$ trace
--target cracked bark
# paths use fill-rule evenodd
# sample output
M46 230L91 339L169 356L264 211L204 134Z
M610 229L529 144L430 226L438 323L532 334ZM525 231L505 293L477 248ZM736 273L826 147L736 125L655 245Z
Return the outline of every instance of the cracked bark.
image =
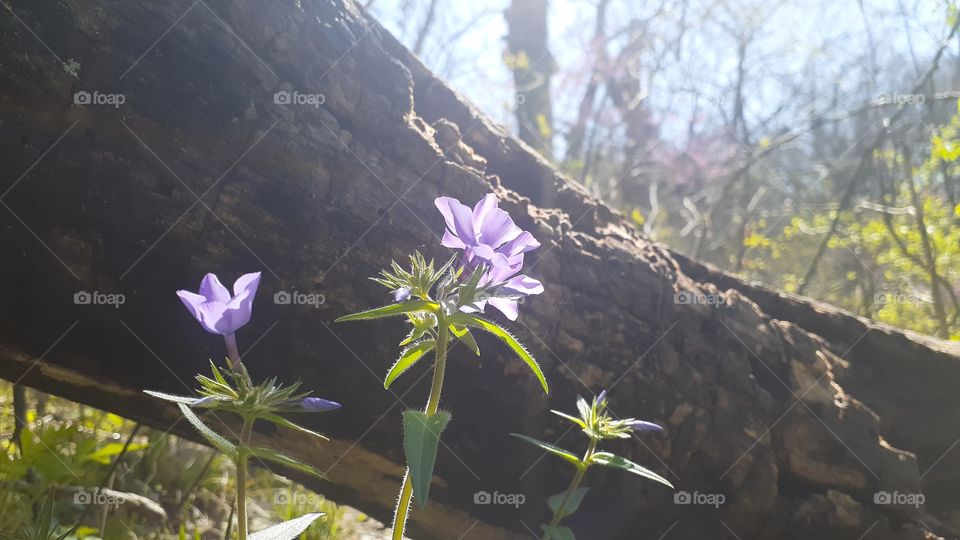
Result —
M932 423L956 426L957 351L952 345L869 323L820 304L754 285L688 260L642 238L622 218L575 186L430 74L410 53L351 2L280 2L266 8L251 0L206 2L230 29L199 4L176 24L191 3L107 2L11 2L17 16L0 19L4 47L0 54L0 149L7 158L2 185L11 188L0 211L0 244L5 255L0 291L0 375L167 429L177 414L139 393L145 388L184 393L209 358L223 355L220 341L199 331L172 293L214 270L225 280L259 268L265 273L253 320L239 337L253 376L305 380L305 387L344 404L343 410L310 421L334 440L319 447L288 433L259 430L255 437L329 471L327 481L313 484L331 497L388 521L402 472L400 409L419 407L429 381L415 382L427 366L419 366L386 393L380 384L403 332L395 322L330 326L336 316L389 299L365 278L417 247L442 258L435 235L443 225L431 202L439 193L472 200L493 189L520 224L544 243L528 260L548 290L524 305L517 334L535 351L555 391L545 400L527 369L492 340L481 339L482 359L454 350L442 406L453 412L428 509L414 513L411 531L415 538L519 538L547 517L543 498L563 488L570 471L506 435L512 431L577 445L547 409L570 409L575 396L611 386L615 412L661 422L666 433L622 442L612 449L666 475L685 491L724 492L728 502L718 509L674 504L672 493L608 471L590 475L591 494L570 525L596 539L634 538L637 530L679 538L720 537L728 527L742 538L855 538L871 528L870 538L923 538L922 524L952 535L946 513L957 508L957 455L949 453L920 482L920 474L948 449L954 435ZM930 510L873 505L875 491L925 491ZM77 90L124 93L127 102L118 108L71 104ZM518 509L473 504L473 492L525 493L527 503ZM324 293L327 302L318 308L270 303L279 290ZM119 308L72 303L77 290L124 293L127 302ZM325 95L320 107L277 105L272 98L279 89ZM674 302L678 291L724 295L722 307ZM24 22L62 59L85 58L75 78L19 21ZM196 201L171 171L196 193L202 194L219 219ZM50 350L51 344L75 321L81 322ZM76 121L78 127L42 155Z

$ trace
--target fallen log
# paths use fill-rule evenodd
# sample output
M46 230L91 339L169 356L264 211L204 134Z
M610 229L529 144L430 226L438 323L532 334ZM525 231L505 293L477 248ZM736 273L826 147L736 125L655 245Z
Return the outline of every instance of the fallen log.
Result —
M416 248L443 258L437 235L444 227L431 202L439 193L473 201L492 189L511 213L544 244L528 258L530 273L545 283L546 292L524 304L516 333L536 353L554 390L546 399L527 370L492 341L481 339L482 361L454 349L442 406L452 412L427 510L414 512L410 535L424 539L525 537L547 518L544 498L564 488L570 471L507 435L516 431L572 446L576 438L548 409L570 409L575 396L612 388L613 412L660 422L666 432L625 441L616 450L670 478L682 493L724 495L722 506L686 504L667 489L614 474L598 473L587 482L594 489L570 525L588 538L704 538L924 538L928 531L957 535L949 523L916 506L884 504L878 493L924 494L940 515L957 509L955 470L948 448L949 428L932 437L943 407L957 352L939 341L908 335L763 288L694 263L646 240L610 209L590 197L450 90L353 2L299 0L264 4L248 0L10 3L0 20L0 148L7 159L0 197L0 242L4 256L0 295L0 376L189 436L172 410L140 393L145 388L182 393L193 387L191 376L223 353L220 341L201 332L173 294L212 270L229 280L246 271L264 271L253 320L239 338L254 377L278 376L345 404L342 410L311 421L333 441L319 446L288 433L259 430L256 437L328 472L328 480L311 485L388 522L402 470L400 410L421 407L428 383L423 365L386 392L380 384L403 331L395 322L332 326L335 317L389 300L367 277ZM473 496L482 491L524 494L526 503L517 507L477 504ZM282 302L279 293L315 298L313 303ZM872 331L858 343L857 327Z

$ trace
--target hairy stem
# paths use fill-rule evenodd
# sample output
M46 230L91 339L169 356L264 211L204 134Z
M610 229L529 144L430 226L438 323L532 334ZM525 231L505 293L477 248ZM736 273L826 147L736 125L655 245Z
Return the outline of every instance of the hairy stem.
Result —
M442 313L438 317L438 328L436 352L436 360L434 368L431 390L425 410L429 417L436 413L439 405L445 371L447 349L449 337L447 324L444 317ZM405 474L403 484L400 491L393 524L392 540L402 540L412 498L412 481L408 467Z
M564 496L553 515L548 527L552 528L557 526L563 518L566 507L574 493L580 485L589 466L588 463L596 449L597 443L597 439L592 439L582 460L584 465L578 467L577 471L566 490ZM541 540L549 540L549 534L545 532Z
M244 417L238 450L236 466L237 474L237 500L238 540L246 540L248 535L248 528L246 506L246 484L248 453L247 446L251 436L252 431L253 419L248 417Z

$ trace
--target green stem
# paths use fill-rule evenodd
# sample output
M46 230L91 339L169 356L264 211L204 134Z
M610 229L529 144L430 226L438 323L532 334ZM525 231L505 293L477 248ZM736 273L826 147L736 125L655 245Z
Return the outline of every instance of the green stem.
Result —
M582 460L583 465L579 466L575 474L566 490L564 496L553 515L548 527L552 528L557 526L564 516L564 511L573 494L579 487L589 466L589 462L596 449L598 441L592 438L590 443ZM548 535L545 531L542 540L550 540Z
M246 506L246 482L248 453L247 446L251 437L253 421L252 418L244 417L238 450L236 466L237 472L237 503L238 535L238 540L246 540L248 535L248 528Z
M436 356L431 389L425 411L427 415L431 416L436 413L439 405L445 371L448 338L448 327L442 312L438 317L438 328L436 352ZM412 481L409 466L406 470L395 513L393 525L392 540L402 540L412 497Z

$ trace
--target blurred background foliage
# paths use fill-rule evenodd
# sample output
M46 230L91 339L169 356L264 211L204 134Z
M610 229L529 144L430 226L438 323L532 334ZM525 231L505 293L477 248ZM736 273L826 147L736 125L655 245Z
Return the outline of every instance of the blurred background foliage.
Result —
M863 0L858 2L739 0L499 0L471 4L423 0L366 0L365 6L433 70L598 197L625 213L646 235L686 255L750 279L831 303L865 317L947 339L960 339L960 268L957 264L960 217L959 139L960 43L956 0Z
M230 461L207 447L138 424L115 415L21 387L24 424L20 430L15 427L13 384L0 381L0 511L0 538L38 540L37 536L24 535L29 527L36 525L46 500L53 500L53 517L58 523L50 540L74 530L66 539L223 539L233 518L234 490ZM364 537L365 531L380 529L380 525L352 509L340 507L308 489L256 466L248 488L251 518L254 530L310 512L327 513L301 536L306 540L328 540Z

